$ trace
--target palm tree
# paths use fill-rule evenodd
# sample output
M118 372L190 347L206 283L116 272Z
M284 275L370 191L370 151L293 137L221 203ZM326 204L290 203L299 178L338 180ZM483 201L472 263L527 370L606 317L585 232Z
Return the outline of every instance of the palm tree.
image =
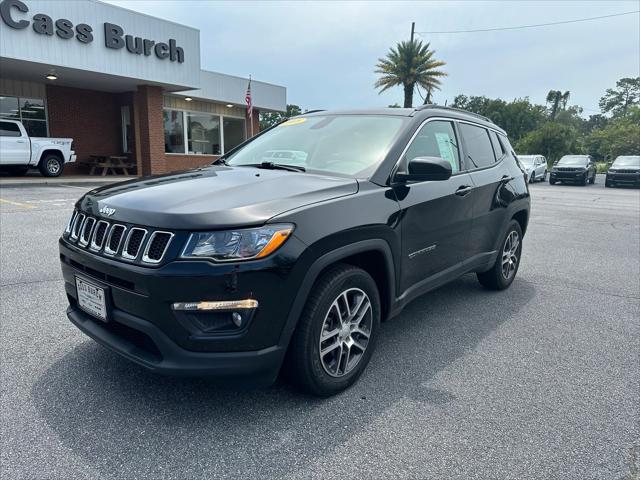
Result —
M550 90L547 95L546 102L551 104L551 108L550 117L551 121L555 120L557 113L559 109L565 110L570 96L570 91L566 91L563 93L558 90Z
M429 49L430 43L423 44L421 40L403 41L390 49L385 58L379 58L375 73L382 74L375 83L375 87L380 89L379 94L394 86L404 86L404 108L411 108L413 104L413 95L416 84L422 87L429 92L439 88L441 83L439 78L448 75L437 68L447 65L445 62L433 58L435 51Z

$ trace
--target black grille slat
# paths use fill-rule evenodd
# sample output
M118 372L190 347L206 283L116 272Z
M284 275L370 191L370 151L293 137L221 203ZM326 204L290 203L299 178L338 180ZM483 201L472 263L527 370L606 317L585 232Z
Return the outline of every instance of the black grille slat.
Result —
M154 232L150 239L143 257L143 261L151 263L156 263L160 261L164 255L173 235L168 232Z
M108 249L108 253L112 255L116 254L118 251L123 237L126 229L123 225L114 225L111 230L108 242L106 249Z
M94 230L93 238L91 244L90 248L93 250L99 251L102 247L104 243L109 225L109 223L101 219L97 224Z
M82 228L81 233L80 239L79 243L84 246L88 245L94 226L96 222L96 219L91 217L87 217Z
M77 240L81 231L81 230L84 220L87 217L83 214L78 214L74 222L71 233L71 236L73 240Z
M132 228L130 232L126 243L123 252L123 257L133 259L137 257L147 232L145 230L138 228Z

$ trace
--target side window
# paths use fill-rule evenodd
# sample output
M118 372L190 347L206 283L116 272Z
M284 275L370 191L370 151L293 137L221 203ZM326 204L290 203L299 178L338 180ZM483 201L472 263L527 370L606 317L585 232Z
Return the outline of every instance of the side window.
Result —
M439 157L451 163L453 175L460 171L460 162L458 144L452 123L447 121L431 121L424 125L413 140L406 152L401 163L401 170L406 172L408 162L413 158L426 156Z
M9 122L0 122L0 136L11 137L20 137L21 135L20 130L17 124Z
M489 133L495 156L498 162L499 161L503 158L502 157L506 154L506 151L500 142L499 142L497 134L493 131L489 131Z
M469 161L470 168L481 168L493 165L496 160L494 153L493 147L490 140L488 131L484 128L469 124L463 123L459 123L460 131L465 143L467 156Z
M498 138L501 145L506 154L514 159L518 158L517 157L506 136L500 135L498 135Z

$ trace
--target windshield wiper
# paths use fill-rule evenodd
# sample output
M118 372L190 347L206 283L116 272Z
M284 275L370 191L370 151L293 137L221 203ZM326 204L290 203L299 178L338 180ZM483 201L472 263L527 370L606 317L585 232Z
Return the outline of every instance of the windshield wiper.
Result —
M259 168L268 169L277 170L275 169L297 172L304 172L306 171L305 167L293 165L280 164L271 162L263 162L255 167Z

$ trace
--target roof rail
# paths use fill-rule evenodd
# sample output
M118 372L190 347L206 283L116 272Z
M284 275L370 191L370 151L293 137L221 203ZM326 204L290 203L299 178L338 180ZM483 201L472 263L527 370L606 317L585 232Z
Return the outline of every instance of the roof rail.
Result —
M313 109L315 110L306 111L300 114L301 115L303 115L313 113L322 112L327 110L323 109Z
M475 117L480 118L491 123L494 123L491 119L485 116L463 109L455 107L444 106L433 104L426 104L415 108L416 111L420 111L425 109L434 108L449 110L467 114Z

